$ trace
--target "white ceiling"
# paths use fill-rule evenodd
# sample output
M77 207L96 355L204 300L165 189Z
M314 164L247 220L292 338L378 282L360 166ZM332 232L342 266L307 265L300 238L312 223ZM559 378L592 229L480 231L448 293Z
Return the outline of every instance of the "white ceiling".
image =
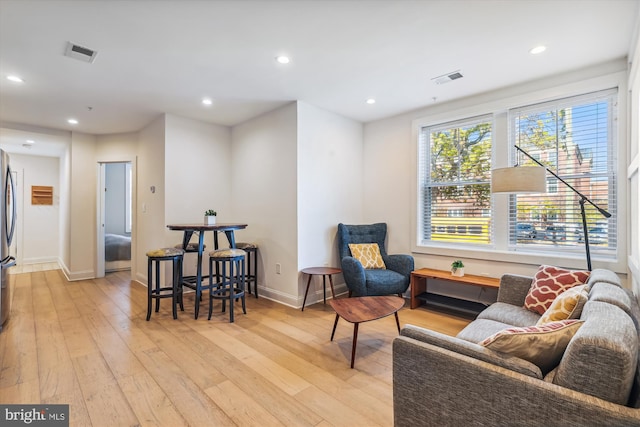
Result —
M138 131L163 112L228 126L232 126L291 101L299 100L365 123L438 102L443 102L625 57L628 53L639 14L639 0L297 0L172 1L120 0L0 0L0 117L1 121L98 134ZM68 40L99 52L93 65L63 55ZM458 69L465 77L439 86L431 79ZM549 47L545 53L535 56L527 51L540 43ZM282 53L292 57L289 65L278 64L274 58ZM8 74L20 75L26 82L17 85L5 79ZM204 108L200 100L207 95L214 105ZM76 127L65 123L70 116L80 120ZM2 144L6 135L15 136L5 129L0 135ZM364 102L371 96L378 101L371 106Z

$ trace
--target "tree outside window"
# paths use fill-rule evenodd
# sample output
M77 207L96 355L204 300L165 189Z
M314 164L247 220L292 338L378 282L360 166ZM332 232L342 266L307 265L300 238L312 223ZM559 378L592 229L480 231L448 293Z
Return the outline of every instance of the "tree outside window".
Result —
M440 242L486 244L491 243L491 198L490 187L492 128L491 116L487 116L475 119L431 127L422 128L422 147L424 162L422 184L422 210L424 221L423 239Z

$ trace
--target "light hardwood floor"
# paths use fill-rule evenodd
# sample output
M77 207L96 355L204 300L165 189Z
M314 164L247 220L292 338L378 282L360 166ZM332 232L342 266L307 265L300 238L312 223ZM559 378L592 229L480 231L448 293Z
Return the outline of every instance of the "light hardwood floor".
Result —
M360 325L355 369L349 369L353 325L340 320L333 343L329 340L335 315L330 306L320 303L306 307L304 312L261 298L247 297L247 315L237 310L236 323L228 324L228 315L220 312L220 302L216 302L213 319L193 319L193 294L185 296L185 312L179 312L179 320L172 320L169 300L162 300L160 311L146 321L146 287L130 280L129 272L113 273L102 279L67 282L59 269L11 275L12 315L0 336L0 403L70 403L70 425L75 426L253 426L391 426L393 422L391 345L397 331L393 316ZM411 323L454 335L468 323L467 319L423 309L410 310L407 304L399 313L401 325ZM200 313L209 306L204 300Z

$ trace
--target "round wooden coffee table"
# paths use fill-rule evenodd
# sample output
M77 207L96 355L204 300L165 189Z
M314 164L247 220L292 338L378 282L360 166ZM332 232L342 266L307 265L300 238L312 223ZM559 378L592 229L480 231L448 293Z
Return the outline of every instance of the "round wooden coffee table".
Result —
M359 324L365 322L383 318L394 313L399 334L400 332L400 326L397 312L404 306L404 299L396 296L369 296L367 297L359 297L335 299L330 300L330 304L336 312L336 316L331 336L331 342L333 340L337 324L340 317L349 322L354 324L351 360L351 368L354 368L354 362L356 349L358 329Z

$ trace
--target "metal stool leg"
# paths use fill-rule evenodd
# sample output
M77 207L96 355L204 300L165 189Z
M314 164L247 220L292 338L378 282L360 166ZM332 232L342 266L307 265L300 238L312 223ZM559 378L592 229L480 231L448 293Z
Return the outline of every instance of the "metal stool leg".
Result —
M160 292L160 263L156 259L155 264L156 268L155 287L154 292L157 294L161 293ZM156 297L155 312L159 312L160 300Z
M239 287L242 294L241 298L243 313L246 314L245 293L246 280L245 267L245 261L243 258L240 262L241 266L241 270L240 283ZM255 288L257 294L257 284L256 282Z
M183 275L182 270L184 261L182 257L179 260L179 267L178 271L179 275L179 279L177 285L177 286L179 290L179 303L181 311L184 311L183 296L184 292L183 279Z
M235 262L230 262L229 280L228 285L229 302L230 312L229 311L230 319L230 323L234 323L234 281L233 277L234 271L234 266ZM225 267L226 263L223 263L223 277L224 275ZM237 267L236 270L237 273Z
M152 279L152 266L153 262L152 259L148 259L148 277L147 281L148 295L148 302L147 315L146 320L149 321L150 319L152 308L152 288L153 284Z
M172 303L172 312L174 320L177 319L178 292L178 285L180 277L178 271L178 267L180 267L178 259L174 258L172 261L172 299L171 297Z

